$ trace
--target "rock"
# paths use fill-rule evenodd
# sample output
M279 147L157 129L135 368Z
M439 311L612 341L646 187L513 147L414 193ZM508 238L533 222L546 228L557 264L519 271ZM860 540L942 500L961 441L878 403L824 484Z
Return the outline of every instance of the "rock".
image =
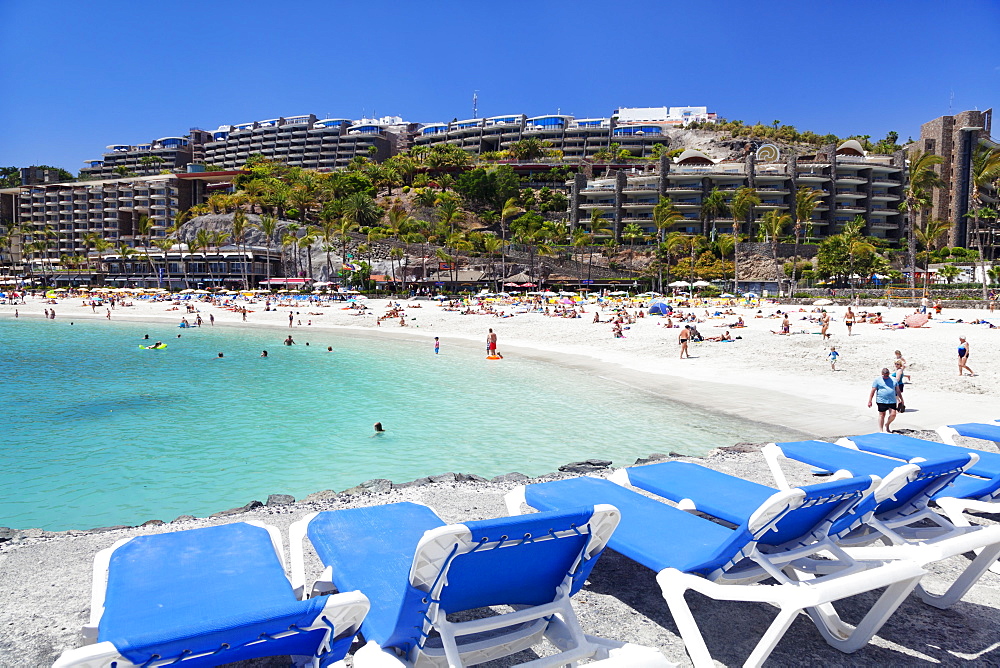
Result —
M639 458L635 461L635 465L646 464L659 461L667 460L674 456L681 456L671 452L668 456L661 453L652 453L647 457L643 458Z
M113 526L94 528L90 530L90 533L102 533L116 530L133 528L127 525L117 525Z
M254 500L242 507L218 512L210 515L211 518L221 517L239 514L258 508L263 507L264 504L258 500Z
M145 522L138 526L142 527L153 526L158 526L166 524L164 521L156 519L152 519Z
M456 481L461 482L487 482L489 481L485 478L475 474L469 474L458 473L456 476Z
M515 482L522 482L527 480L530 478L523 474L515 472L493 477L490 482L498 483Z
M12 529L8 527L0 527L0 543L12 540L20 536L21 532Z
M427 477L422 477L412 481L398 484L393 483L393 488L399 489L417 486L424 486L431 483L431 478Z
M197 519L193 516L189 515L181 515L174 519L171 523L177 523L189 521Z
M609 460L589 459L581 462L575 462L559 467L558 471L570 473L590 473L605 469L613 463Z
M725 446L718 448L721 451L731 453L748 453L755 452L761 449L764 444L744 442L740 442L732 446Z
M392 482L387 479L374 479L363 482L357 486L343 491L343 494L353 495L362 494L384 493L389 492L392 488Z
M430 476L430 480L434 483L453 482L457 481L457 474L450 472L446 473Z
M265 505L270 506L281 506L294 504L295 500L293 496L285 494L273 494L269 495Z
M333 490L324 490L307 495L302 501L304 503L317 503L327 501L336 498L338 494Z

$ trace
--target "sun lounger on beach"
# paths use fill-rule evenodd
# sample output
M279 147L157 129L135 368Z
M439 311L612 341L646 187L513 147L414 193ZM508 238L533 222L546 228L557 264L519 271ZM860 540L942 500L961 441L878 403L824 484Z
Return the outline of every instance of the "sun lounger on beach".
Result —
M619 512L611 506L581 507L581 503L563 512L446 525L429 507L412 502L314 513L291 525L293 578L297 589L304 588L303 541L307 535L326 570L313 587L313 595L334 589L359 589L374 603L360 630L367 644L353 655L355 666L470 666L517 653L546 639L562 653L531 662L533 666L561 666L587 658L598 658L592 665L669 666L662 654L652 649L584 635L569 600L582 586L619 521ZM497 605L513 605L514 612L458 621L447 616Z
M358 591L298 601L284 570L280 535L275 528L251 521L225 525L128 538L97 554L95 561L90 623L84 627L84 638L94 644L64 652L53 668L111 666L212 666L259 657L292 655L300 665L327 666L344 658L370 604Z
M982 451L967 447L933 442L897 434L883 434L879 433L844 438L839 440L838 444L889 457L908 461L916 457L931 459L953 456L957 453L973 453L978 457L967 470L948 486L937 492L934 497L934 501L944 514L957 526L969 526L969 519L963 514L969 511L995 513L1000 509L1000 453ZM995 566L991 569L995 572L999 569Z
M959 424L942 426L936 430L944 442L950 444L954 445L956 436L961 436L990 441L1000 444L1000 424L972 423Z
M877 483L873 478L855 478L763 495L746 520L731 528L645 496L609 480L581 477L530 485L513 490L506 498L509 513L520 513L522 504L541 511L567 508L583 502L612 504L621 511L621 521L607 546L653 570L693 663L700 668L714 665L703 636L684 595L690 589L717 600L772 603L780 610L744 664L759 667L768 657L800 612L807 611L828 644L850 653L864 646L916 585L925 570L910 561L859 561L849 556L826 536L831 526L869 496ZM684 474L685 481L713 496L723 506L731 489L747 482L694 465ZM885 591L855 628L841 620L832 603L884 587ZM773 577L775 585L756 584ZM713 628L713 635L727 631ZM826 560L815 559L821 552Z
M838 476L875 475L882 479L874 494L875 507L873 517L852 527L846 527L836 534L836 541L843 546L864 545L880 542L890 544L847 551L854 556L864 555L869 558L907 558L924 565L975 550L979 556L962 573L943 594L937 595L918 587L917 592L925 602L939 608L948 608L960 599L996 561L1000 551L1000 526L959 526L927 506L935 496L943 492L979 458L973 453L957 451L945 454L948 458L928 459L919 458L910 463L819 441L771 443L762 451L779 487L785 489L789 487L780 465L780 459L789 459L828 470Z

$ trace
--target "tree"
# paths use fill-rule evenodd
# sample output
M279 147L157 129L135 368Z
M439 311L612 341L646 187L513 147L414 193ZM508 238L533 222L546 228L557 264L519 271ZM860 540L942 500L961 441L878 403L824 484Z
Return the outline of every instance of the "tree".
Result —
M455 230L455 224L463 218L463 213L460 207L456 201L450 197L439 197L437 201L436 213L438 218L441 223L447 225L449 229L449 234L453 234Z
M277 219L273 216L265 214L260 216L256 226L261 232L264 237L266 249L266 276L270 288L271 271L270 252L274 244L274 238L277 232Z
M168 258L169 251L173 248L174 240L167 237L153 239L152 244L163 253L163 268L168 288L170 285L170 274Z
M510 165L502 165L491 169L477 168L460 174L456 180L454 190L459 193L468 205L476 209L487 209L500 210L509 199L517 196L520 188L520 179Z
M791 215L775 210L770 210L766 212L761 221L761 229L770 243L772 258L774 265L776 281L778 282L780 295L781 274L781 270L778 263L777 250L779 238L785 228L791 221Z
M755 189L745 186L741 186L735 191L730 205L730 209L733 219L734 233L739 233L744 231L739 226L746 225L745 233L752 233L751 228L754 210L754 207L761 205L761 201Z
M915 233L918 242L924 247L926 260L925 265L924 285L926 289L928 278L928 274L931 252L934 250L938 240L951 226L949 222L938 220L932 220L927 222L923 228L917 229Z
M500 212L501 250L501 267L502 278L506 278L506 268L505 264L506 250L506 241L507 223L510 218L519 214L524 213L524 210L519 207L515 198L511 196L503 206Z
M658 241L662 243L669 228L684 220L684 216L678 211L670 198L664 197L653 207L653 222L658 232ZM596 212L599 214L600 210L594 209L592 213ZM592 230L593 228L593 219L592 221Z
M701 206L702 228L703 237L712 234L710 238L714 239L716 234L715 225L715 220L719 217L723 216L728 212L729 207L726 201L724 193L717 188L713 188L711 192L703 198ZM711 225L711 233L708 227Z
M793 290L797 283L798 252L801 234L803 230L803 223L809 226L814 211L817 205L817 200L820 194L817 190L801 185L796 192L795 199L793 231L794 237L793 270L791 278Z
M148 216L143 214L139 216L136 226L136 236L140 241L144 241L143 246L143 251L149 271L155 273L155 268L149 254L149 247L151 239L153 224L153 220Z
M1000 179L1000 149L993 148L983 145L978 145L974 151L971 164L971 184L974 208L968 215L972 216L974 221L973 233L979 253L980 274L982 278L982 297L985 302L989 295L987 286L983 237L981 226L982 219L986 217L981 214L984 209L984 191Z
M245 256L243 243L249 222L245 213L241 210L237 210L233 215L231 226L231 235L234 243L240 253L241 277L244 291L249 289L248 280L248 273L246 268L247 260Z
M950 285L954 279L962 272L956 265L950 264L945 264L937 269L936 274L946 279L946 282Z
M933 166L943 163L943 158L932 153L915 150L909 154L909 181L904 194L904 201L901 206L907 211L906 233L907 239L907 263L910 269L909 288L915 288L917 212L929 207L931 202L930 193L932 189L941 186L942 182L938 174L934 171Z
M343 202L343 206L344 216L350 219L360 227L368 227L377 224L383 215L383 211L375 202L370 195L360 192L356 192L346 197Z

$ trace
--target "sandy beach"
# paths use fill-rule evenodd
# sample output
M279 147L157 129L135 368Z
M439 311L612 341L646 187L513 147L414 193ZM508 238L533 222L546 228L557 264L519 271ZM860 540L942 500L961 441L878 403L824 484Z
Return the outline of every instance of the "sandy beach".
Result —
M593 324L595 309L606 322L613 312L587 303L581 318L569 319L528 312L505 318L446 309L432 301L401 301L405 328L398 317L377 322L389 305L385 300L369 300L365 311L304 304L265 312L263 300L250 305L246 323L238 312L201 302L197 304L206 327L212 315L217 327L273 327L276 346L290 333L300 342L309 341L310 331L335 328L344 335L408 338L431 348L436 335L443 346L470 346L485 351L486 330L493 327L506 365L526 356L591 370L608 382L824 438L876 431L876 412L866 406L871 382L900 349L913 379L905 391L907 409L892 426L901 430L929 430L949 422L989 421L1000 417L996 410L998 331L968 321L991 316L982 310L949 309L920 329L888 330L874 324L857 324L848 338L841 304L827 307L833 317L830 341L821 340L818 325L807 320L813 307L770 305L735 309L735 314L696 323L704 337L718 336L741 315L748 327L728 330L739 339L732 343L703 342L691 344L691 359L678 359L677 329L667 329L660 317L639 318L616 339L609 323ZM447 481L368 494L321 493L293 505L269 506L234 516L97 532L16 532L15 539L0 543L0 666L48 666L64 649L81 644L79 629L89 615L90 573L94 553L125 536L254 518L280 527L287 543L287 525L311 511L410 500L430 504L447 522L503 516L502 495L515 484ZM844 655L826 645L807 618L797 620L770 660L770 665L915 665L924 663L992 665L999 664L1000 577L988 572L965 600L949 610L935 610L911 596L871 643L854 655ZM619 555L607 553L574 604L588 633L658 647L670 661L690 665L652 573ZM726 635L709 636L711 653L724 665L740 665L771 613L766 607L701 601L694 610L707 628L726 629ZM56 309L55 325L91 319L106 320L105 306L94 311L79 298L58 299L55 305L30 297L24 305L0 304L0 318L43 318L43 309ZM772 482L757 448L721 442L701 463L760 482ZM134 300L134 306L117 306L110 319L174 323L195 318L169 303ZM956 350L959 335L969 340L975 377L959 377ZM956 573L968 559L960 556L931 568L930 588ZM881 311L884 322L900 321L913 307L855 307L855 311ZM782 319L768 317L778 310L789 312L792 335L777 335ZM832 344L842 354L833 372L826 356ZM321 569L311 552L306 574L315 578ZM692 309L701 317L715 306Z

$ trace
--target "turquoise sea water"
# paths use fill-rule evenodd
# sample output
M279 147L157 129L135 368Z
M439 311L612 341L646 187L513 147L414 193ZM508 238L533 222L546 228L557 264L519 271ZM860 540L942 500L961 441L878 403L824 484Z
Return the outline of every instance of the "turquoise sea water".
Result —
M300 497L322 489L341 490L376 477L400 482L447 471L476 473L488 477L514 471L537 476L570 461L596 457L626 464L653 451L698 453L721 444L780 438L775 428L691 409L606 381L585 372L510 356L499 362L484 361L482 353L443 342L441 355L435 357L430 341L390 340L296 328L296 347L280 345L288 330L241 330L223 327L180 330L169 324L74 322L63 316L54 321L5 318L0 322L0 402L3 412L0 445L0 526L57 530L137 523L154 518L169 520L181 514L202 516L280 492ZM168 342L166 351L139 350L139 343ZM375 421L382 421L388 433L372 438Z

